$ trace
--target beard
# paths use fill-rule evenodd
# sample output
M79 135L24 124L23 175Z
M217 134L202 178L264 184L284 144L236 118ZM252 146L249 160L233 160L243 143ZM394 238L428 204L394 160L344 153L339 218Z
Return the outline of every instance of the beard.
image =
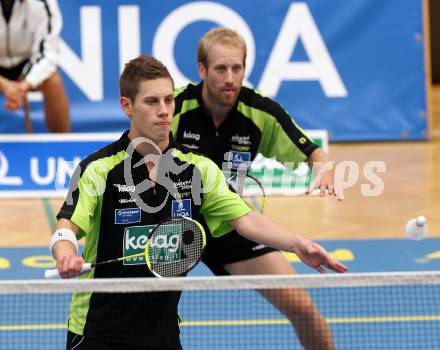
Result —
M228 97L224 95L223 91L220 89L213 91L207 83L207 90L210 100L214 102L218 105L224 107L232 108L236 103L238 99L238 95L239 89L238 89L234 92L233 96Z

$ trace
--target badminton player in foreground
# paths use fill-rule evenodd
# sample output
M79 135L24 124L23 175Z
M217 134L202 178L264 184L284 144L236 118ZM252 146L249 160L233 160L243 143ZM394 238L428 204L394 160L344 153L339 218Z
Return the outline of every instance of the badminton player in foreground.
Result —
M234 229L247 238L275 248L296 253L302 261L320 272L327 268L336 272L345 272L348 268L331 258L324 248L304 237L284 230L263 215L250 209L237 194L230 192L220 169L211 161L186 149L175 142L169 134L174 110L173 81L166 67L152 57L142 55L128 62L120 78L120 106L130 120L130 130L124 133L119 140L94 153L82 161L73 176L67 198L59 213L56 230L50 240L50 248L56 261L59 275L65 279L80 275L84 278L145 277L182 275L193 266L192 247L200 254L204 244L203 230L195 220L203 216L213 236L221 236ZM119 295L110 293L76 293L71 302L68 324L67 349L181 349L177 310L180 292L161 293L132 293ZM184 267L173 274L164 269L156 269L156 265L167 264L181 265L183 260ZM78 256L77 239L85 237L83 256ZM115 259L119 261L99 265Z

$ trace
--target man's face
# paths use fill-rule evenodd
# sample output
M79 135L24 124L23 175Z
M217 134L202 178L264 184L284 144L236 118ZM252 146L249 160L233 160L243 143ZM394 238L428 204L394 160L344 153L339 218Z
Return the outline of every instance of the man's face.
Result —
M242 49L232 46L216 43L210 49L208 56L208 66L206 67L199 62L199 73L204 82L204 96L208 97L210 102L222 107L233 107L237 101L244 77L245 71L245 67L243 61L243 54Z
M172 81L168 78L161 78L157 79L140 81L138 93L133 101L126 97L121 97L121 106L124 112L130 117L131 125L131 135L134 137L146 137L158 144L164 141L168 140L172 118L175 106Z

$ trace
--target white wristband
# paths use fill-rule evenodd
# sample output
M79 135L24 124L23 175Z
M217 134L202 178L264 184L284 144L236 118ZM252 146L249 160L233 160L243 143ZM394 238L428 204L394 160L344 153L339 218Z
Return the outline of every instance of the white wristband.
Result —
M55 257L53 253L53 246L59 241L70 241L75 247L76 251L75 253L79 252L78 251L78 246L77 239L75 233L71 230L67 228L61 228L54 232L50 240L49 244L49 248L52 255L55 259Z

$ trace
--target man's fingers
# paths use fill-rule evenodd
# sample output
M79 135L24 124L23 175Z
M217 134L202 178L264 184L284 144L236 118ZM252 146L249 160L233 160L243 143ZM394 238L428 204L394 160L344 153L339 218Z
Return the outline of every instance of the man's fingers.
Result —
M80 257L72 255L73 256L65 256L58 260L57 263L58 272L62 278L70 278L78 276L80 272L81 268L83 264L83 259Z
M330 195L334 195L335 191L334 193L334 187L332 183L329 183L328 188L328 194Z
M83 259L79 257L76 259L75 266L75 274L76 276L80 275L81 271L82 268L84 263L85 263Z
M7 97L5 100L5 107L10 111L15 111L23 104L24 100L24 99L17 97L11 97L13 98Z
M70 275L75 275L79 273L80 271L81 265L80 265L78 260L74 258L71 258L69 261L68 270Z
M325 272L325 269L323 267L319 266L318 266L314 268L316 269L316 270L322 274L326 273Z
M343 273L347 271L348 269L346 266L341 263L337 261L331 260L333 261L328 262L325 266L330 269L334 271L334 272Z
M327 187L325 184L321 184L323 185L320 185L320 195L321 197L325 196Z
M6 106L5 107L8 111L13 112L19 109L19 104L15 103L6 103Z
M318 189L319 183L319 178L312 180L310 184L305 193L305 194L309 194L313 192L317 187Z
M57 263L58 270L61 277L64 278L68 278L68 273L67 275L68 269L68 260L66 257L62 257Z

